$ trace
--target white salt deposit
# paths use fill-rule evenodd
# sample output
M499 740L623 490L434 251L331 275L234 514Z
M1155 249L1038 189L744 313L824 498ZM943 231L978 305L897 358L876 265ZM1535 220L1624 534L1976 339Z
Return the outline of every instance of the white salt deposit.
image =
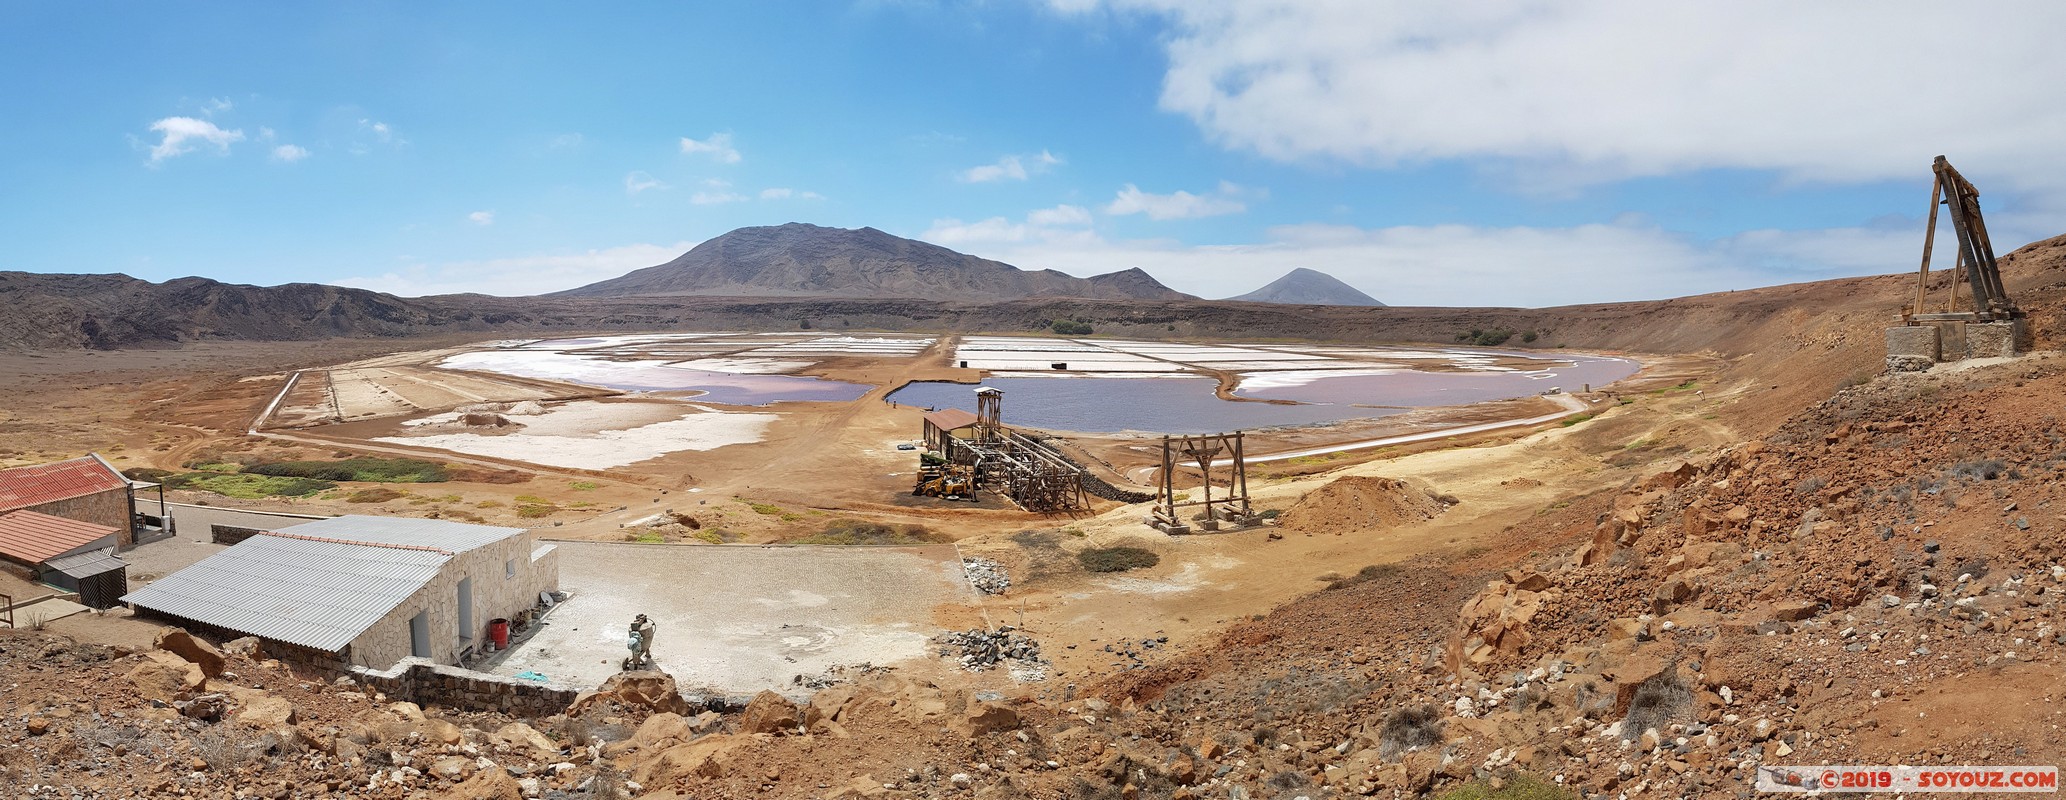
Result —
M778 415L770 413L689 413L677 419L618 430L595 430L573 435L553 435L534 432L549 427L533 422L520 432L495 435L460 433L419 436L378 437L377 441L447 450L460 453L577 469L605 469L627 465L681 451L707 451L730 445L758 442Z
M731 358L715 357L673 362L669 365L677 368L716 372L743 374L780 374L793 372L813 366L816 362L759 358Z

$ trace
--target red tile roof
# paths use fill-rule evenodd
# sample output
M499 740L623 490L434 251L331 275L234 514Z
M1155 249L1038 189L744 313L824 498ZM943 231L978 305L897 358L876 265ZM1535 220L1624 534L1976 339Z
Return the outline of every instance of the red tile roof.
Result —
M89 456L47 464L0 470L0 512L8 511L127 487L127 480L98 457Z
M976 414L961 409L950 408L925 414L924 419L945 432L975 425L980 421Z
M14 511L0 515L0 555L29 564L36 564L117 533L114 528L27 511Z

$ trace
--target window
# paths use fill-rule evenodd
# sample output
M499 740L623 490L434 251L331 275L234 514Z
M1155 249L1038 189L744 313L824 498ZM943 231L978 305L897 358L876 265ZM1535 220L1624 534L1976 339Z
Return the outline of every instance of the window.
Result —
M431 658L430 636L428 626L427 612L420 612L410 619L411 651L413 656L423 658Z
M472 580L468 577L460 579L457 590L458 631L461 639L471 639L474 631Z
M516 559L510 559L505 561L505 579L514 578L516 574Z

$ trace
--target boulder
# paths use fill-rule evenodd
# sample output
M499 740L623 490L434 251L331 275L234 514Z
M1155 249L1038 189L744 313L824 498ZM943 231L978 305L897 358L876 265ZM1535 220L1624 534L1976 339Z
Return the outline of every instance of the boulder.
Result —
M631 740L641 748L656 749L693 738L694 735L683 716L675 713L661 713L648 718L637 730Z
M222 647L222 651L227 654L246 658L254 661L263 660L264 658L261 642L257 637L247 636L225 642Z
M125 676L144 699L169 703L201 687L206 679L201 667L171 653L162 651L144 653L144 659Z
M261 696L247 700L232 716L236 722L260 730L272 730L290 725L296 720L296 711L292 703L282 698L269 696Z
M1494 581L1464 606L1459 616L1459 641L1467 643L1461 655L1471 665L1483 664L1497 656L1517 653L1532 639L1524 626L1542 608L1544 593L1525 589L1505 581Z
M481 770L463 782L443 790L438 795L446 800L524 800L521 790L515 779L501 768Z
M741 732L752 734L790 731L798 727L801 710L795 703L772 691L763 690L750 701L742 715L739 727Z
M615 706L621 710L660 713L686 714L691 710L687 701L680 695L675 679L668 673L648 670L617 673L593 692L581 694L566 711L567 716L581 716L592 708Z
M495 739L519 750L528 749L540 758L555 756L559 753L559 747L555 742L524 722L513 722L504 725L493 734Z
M1639 687L1644 683L1672 671L1676 665L1669 648L1659 643L1653 643L1649 646L1642 647L1618 663L1602 671L1603 677L1613 682L1615 689L1615 703L1609 716L1618 717L1626 713Z
M977 736L1004 731L1017 730L1022 723L1017 712L1008 706L994 701L978 701L969 704L963 714L957 721L956 730L966 736Z
M717 778L725 774L727 760L732 752L745 738L713 734L689 743L676 745L651 756L642 756L632 767L633 778L640 784L650 786L673 784L678 778L694 777Z
M175 654L192 664L198 665L206 678L220 677L224 668L225 659L221 652L211 645L194 637L183 629L167 627L160 630L153 645L158 649Z
M1768 619L1786 621L1797 621L1809 619L1820 613L1820 603L1813 600L1796 599L1779 601L1769 606L1766 615Z

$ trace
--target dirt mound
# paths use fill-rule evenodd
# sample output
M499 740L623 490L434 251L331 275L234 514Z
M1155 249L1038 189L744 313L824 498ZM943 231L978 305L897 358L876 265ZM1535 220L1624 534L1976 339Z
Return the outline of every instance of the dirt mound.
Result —
M483 428L481 427L492 428L506 427L512 424L510 420L500 414L488 413L467 413L460 416L460 423L466 427Z
M1426 521L1438 515L1448 508L1450 502L1396 479L1381 477L1352 477L1340 478L1308 494L1281 516L1281 527L1307 533L1349 533L1383 529Z

